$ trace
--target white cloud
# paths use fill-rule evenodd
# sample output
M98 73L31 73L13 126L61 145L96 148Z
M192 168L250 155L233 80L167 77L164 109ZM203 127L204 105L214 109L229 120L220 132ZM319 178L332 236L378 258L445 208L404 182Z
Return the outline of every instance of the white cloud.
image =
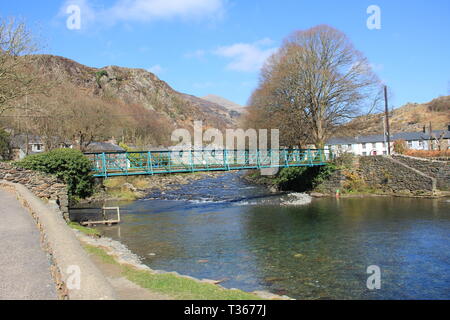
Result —
M186 18L210 16L220 14L223 9L223 0L119 0L115 5L106 11L106 13L111 20L134 21L149 21L157 19L169 19L177 17Z
M207 51L199 49L201 50L192 51L194 52L189 52L184 55L185 58L191 58L202 59L206 56L206 52Z
M216 55L230 59L232 61L227 65L227 69L236 71L249 72L258 71L269 57L277 51L277 48L273 47L267 48L267 46L272 45L273 41L267 38L251 43L238 43L228 46L224 46L220 47L214 51Z
M90 26L93 22L105 25L113 25L118 22L150 22L156 20L165 20L177 18L186 19L215 18L219 17L224 13L226 0L117 0L108 8L95 8L92 4L92 0L66 0L58 15L66 17L65 11L69 5L76 5L80 7L81 11L81 18L85 23L84 29L88 23Z

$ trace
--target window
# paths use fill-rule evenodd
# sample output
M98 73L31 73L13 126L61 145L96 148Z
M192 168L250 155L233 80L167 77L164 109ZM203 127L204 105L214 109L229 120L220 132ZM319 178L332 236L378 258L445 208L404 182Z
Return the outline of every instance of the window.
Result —
M411 149L413 148L413 141L408 141L407 144L408 144L408 148Z
M366 149L366 145L367 147L366 143L362 143L362 149Z
M383 151L383 155L387 155L387 151Z
M367 156L367 152L363 152L362 154L363 156Z
M350 144L348 144L347 147L350 151L352 149L352 145Z

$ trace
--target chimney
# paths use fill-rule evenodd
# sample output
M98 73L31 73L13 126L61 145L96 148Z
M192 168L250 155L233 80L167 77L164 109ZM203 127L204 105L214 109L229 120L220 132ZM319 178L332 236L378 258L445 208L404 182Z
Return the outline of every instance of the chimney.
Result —
M423 132L425 135L426 131L426 126L424 124L423 128Z

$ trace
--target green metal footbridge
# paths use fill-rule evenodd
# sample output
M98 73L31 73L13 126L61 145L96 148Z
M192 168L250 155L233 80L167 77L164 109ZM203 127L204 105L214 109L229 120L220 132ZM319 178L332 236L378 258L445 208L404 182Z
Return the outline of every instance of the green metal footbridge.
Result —
M92 161L94 176L99 177L127 176L136 175L147 175L212 171L250 170L254 169L295 167L308 166L323 166L329 161L330 155L319 149L271 149L267 150L198 150L125 152L86 153L85 155Z

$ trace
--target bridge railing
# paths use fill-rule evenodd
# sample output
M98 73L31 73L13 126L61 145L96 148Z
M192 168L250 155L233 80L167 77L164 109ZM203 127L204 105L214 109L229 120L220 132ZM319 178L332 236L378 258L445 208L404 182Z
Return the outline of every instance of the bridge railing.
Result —
M131 175L152 175L156 174L190 172L205 171L223 171L270 168L277 168L307 166L317 166L326 164L329 160L330 155L321 149L289 149L249 150L196 150L167 151L151 151L88 153L84 154L92 161L94 176L101 177Z

